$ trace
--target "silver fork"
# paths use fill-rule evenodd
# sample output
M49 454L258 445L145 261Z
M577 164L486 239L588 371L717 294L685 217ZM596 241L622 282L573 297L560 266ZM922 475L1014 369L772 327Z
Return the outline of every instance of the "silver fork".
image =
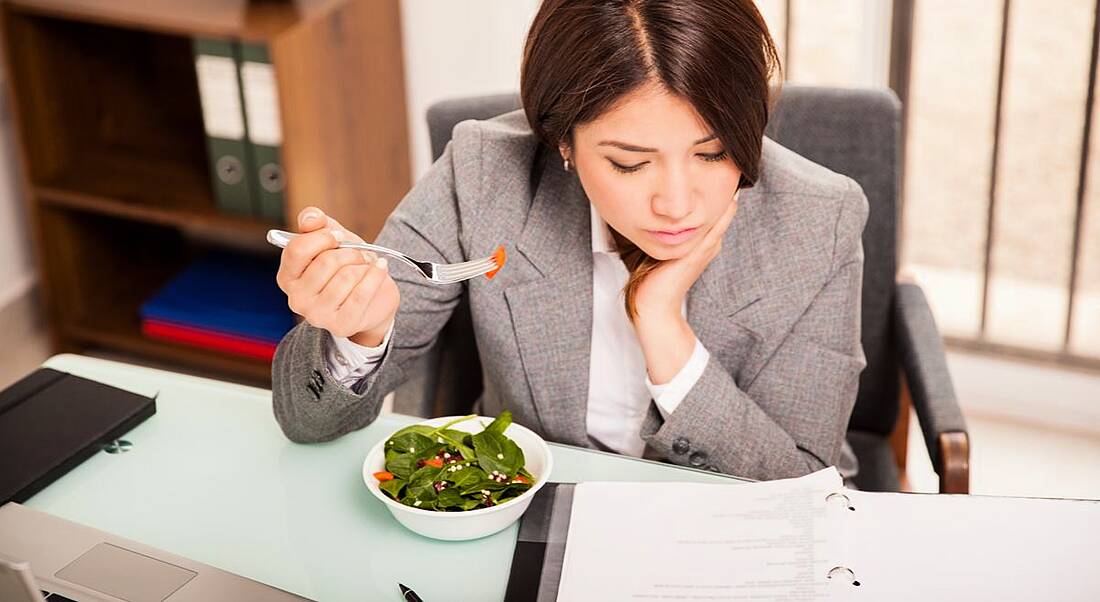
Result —
M384 247L367 243L341 242L338 247L372 251L391 256L415 268L429 281L439 284L451 284L471 279L498 270L503 264L503 248L499 249L494 255L486 258L458 263L445 264L415 260L401 252ZM267 241L277 247L284 248L299 234L273 229L267 232ZM497 265L497 256L502 257L501 265Z

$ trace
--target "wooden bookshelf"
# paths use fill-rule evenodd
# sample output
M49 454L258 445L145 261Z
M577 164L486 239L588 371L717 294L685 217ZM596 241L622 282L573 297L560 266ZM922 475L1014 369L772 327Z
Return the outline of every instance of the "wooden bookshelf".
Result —
M264 232L278 223L219 212L211 188L200 102L191 46L194 37L217 37L267 44L277 79L283 141L281 149L287 184L283 222L290 223L303 206L318 205L367 238L372 238L411 183L398 0L311 0L246 2L235 0L0 0L0 21L7 85L22 166L22 181L37 251L38 267L52 343L57 352L101 348L189 368L216 371L227 378L259 384L269 383L271 366L263 362L146 338L141 335L137 307L196 257L225 240L239 239L260 252L277 253L262 246Z

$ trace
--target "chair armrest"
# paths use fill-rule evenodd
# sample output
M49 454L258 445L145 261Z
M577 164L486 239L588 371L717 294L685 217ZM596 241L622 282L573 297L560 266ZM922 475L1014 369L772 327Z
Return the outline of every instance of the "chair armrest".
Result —
M958 403L948 369L942 340L923 292L916 283L898 282L896 298L896 323L901 365L932 463L941 480L941 493L967 493L969 484L969 444L965 421Z

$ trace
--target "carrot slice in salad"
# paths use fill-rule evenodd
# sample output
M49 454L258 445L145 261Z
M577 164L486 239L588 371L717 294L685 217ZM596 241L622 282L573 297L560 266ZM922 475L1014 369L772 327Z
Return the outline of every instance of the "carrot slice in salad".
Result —
M386 471L374 472L373 475L379 482L384 482L392 480L396 477L390 472Z
M506 261L506 254L503 246L499 246L493 254L492 257L497 267L493 270L486 273L487 279L492 279L503 267Z

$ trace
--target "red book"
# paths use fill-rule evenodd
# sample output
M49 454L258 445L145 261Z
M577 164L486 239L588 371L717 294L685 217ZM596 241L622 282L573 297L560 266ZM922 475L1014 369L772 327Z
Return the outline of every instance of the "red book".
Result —
M274 358L277 343L183 325L165 321L146 319L142 321L142 331L146 336L230 353L270 361Z

